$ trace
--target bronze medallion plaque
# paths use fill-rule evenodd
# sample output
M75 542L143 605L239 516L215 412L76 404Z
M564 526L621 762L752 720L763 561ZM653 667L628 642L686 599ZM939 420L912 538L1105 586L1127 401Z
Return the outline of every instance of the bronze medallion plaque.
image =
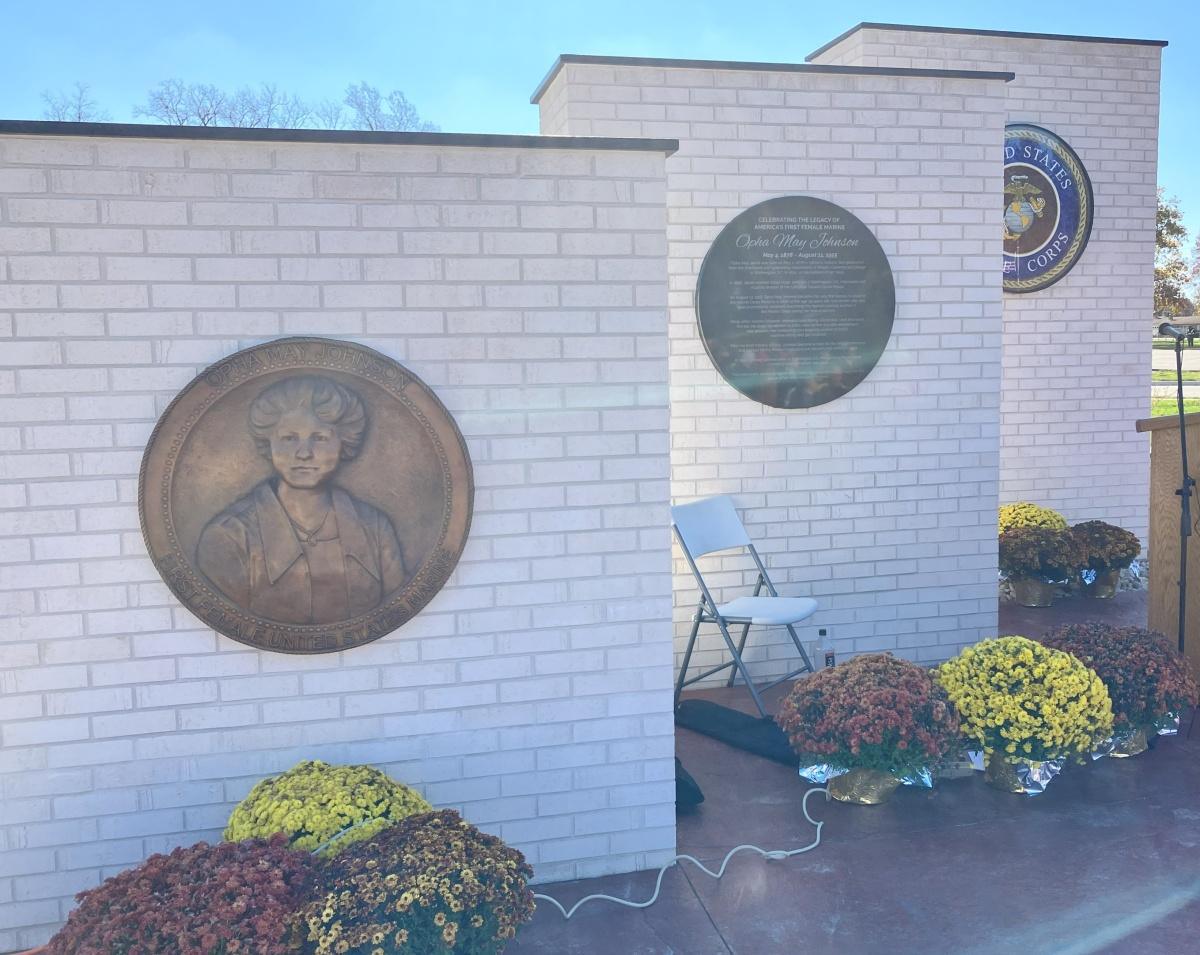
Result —
M449 413L426 385L392 359L359 344L318 338L288 338L245 349L205 370L176 397L158 422L143 457L139 493L142 529L152 560L174 594L205 623L233 639L261 649L292 653L332 652L368 643L399 627L417 613L447 581L465 545L472 513L473 477L465 442Z
M770 406L788 409L813 407L834 400L856 387L878 362L890 337L895 311L895 286L886 255L869 229L854 214L826 200L802 195L769 199L738 214L719 234L704 259L697 281L696 306L701 338L713 364L730 385L751 399Z

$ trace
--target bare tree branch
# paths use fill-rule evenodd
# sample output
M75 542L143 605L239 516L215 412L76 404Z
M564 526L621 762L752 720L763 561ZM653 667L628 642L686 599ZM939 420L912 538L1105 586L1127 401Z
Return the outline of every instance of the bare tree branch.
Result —
M220 117L226 109L227 97L221 90L210 84L194 84L188 88L186 103L197 124L203 126L219 125Z
M293 94L285 95L278 97L273 114L274 125L280 128L298 129L308 126L314 121L314 108Z
M145 106L133 106L133 116L151 119L167 125L188 125L193 120L186 102L187 90L183 82L177 79L163 80L147 94L148 98Z
M438 126L421 119L414 105L398 90L393 90L386 98L390 115L395 125L391 128L402 130L437 132Z
M377 89L364 82L356 85L352 84L347 88L344 100L345 104L352 112L351 124L354 129L379 130L386 128L381 95Z
M374 130L399 131L437 131L436 126L421 119L416 109L399 90L394 90L385 96L377 89L364 81L358 84L351 84L347 89L344 102L353 114L350 124L351 128Z
M313 106L311 118L314 126L319 129L336 130L346 128L346 113L342 103L330 100L325 100Z
M243 87L224 99L220 120L222 125L237 127L261 127L269 125L264 119L262 102L258 93L248 87Z
M265 83L256 88L244 86L229 94L210 84L188 84L176 78L161 82L148 93L146 103L133 108L134 115L170 125L223 125L232 127L354 129L394 131L437 131L437 126L421 119L414 105L398 89L386 94L364 82L348 86L342 103L326 100L315 104L306 102L295 95L281 92L277 85Z
M163 81L150 91L145 105L133 107L134 116L150 118L169 125L190 125L209 126L218 125L229 110L229 98L216 86L209 84L187 84L177 79Z
M42 98L45 104L43 118L48 120L74 122L111 122L111 116L107 111L101 110L91 95L89 86L77 81L71 91L43 91Z

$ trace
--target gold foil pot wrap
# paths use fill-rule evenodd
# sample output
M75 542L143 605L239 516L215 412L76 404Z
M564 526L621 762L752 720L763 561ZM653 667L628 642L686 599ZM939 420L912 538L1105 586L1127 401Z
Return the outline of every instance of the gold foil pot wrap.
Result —
M1014 599L1018 604L1028 607L1051 607L1058 585L1033 578L1018 577L1009 579L1012 589Z
M1008 792L1023 793L1024 789L1017 777L1015 766L996 751L987 755L984 775L985 781L995 788Z
M1124 758L1136 756L1148 750L1148 733L1146 727L1139 727L1114 736L1112 749L1108 754L1114 758Z
M874 769L856 768L829 779L826 785L831 798L843 802L861 805L875 805L885 802L902 783L898 778L888 773Z
M1060 759L1039 761L1019 759L1012 760L1005 758L1004 754L994 751L987 755L984 778L988 784L1003 791L1023 794L1032 796L1042 793L1048 784L1062 769L1064 761Z

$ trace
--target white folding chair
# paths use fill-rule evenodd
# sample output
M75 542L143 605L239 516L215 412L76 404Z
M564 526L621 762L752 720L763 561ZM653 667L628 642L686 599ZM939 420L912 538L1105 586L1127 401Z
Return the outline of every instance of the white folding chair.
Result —
M700 589L700 598L675 689L674 706L678 707L682 688L729 668L733 668L726 685L731 687L740 673L762 717L769 718L759 692L751 680L742 657L750 625L785 626L803 661L803 666L763 686L764 690L814 668L793 626L812 615L819 606L812 598L779 596L729 497L723 495L671 507L673 530ZM743 547L748 549L759 573L753 596L741 596L718 606L707 586L696 562L698 558L714 552ZM716 623L733 659L689 679L687 674L700 626L704 623ZM736 645L730 633L730 625L742 625L741 633Z

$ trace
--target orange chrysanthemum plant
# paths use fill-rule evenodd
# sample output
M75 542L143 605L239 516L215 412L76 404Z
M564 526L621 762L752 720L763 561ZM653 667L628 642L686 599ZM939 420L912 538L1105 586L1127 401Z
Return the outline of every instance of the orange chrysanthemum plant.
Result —
M1115 733L1143 728L1158 730L1173 726L1185 708L1196 705L1198 698L1197 686L1189 662L1162 633L1134 627L1120 628L1094 622L1081 624L1067 624L1044 635L1040 642L1047 646L1070 653L1094 671L1107 689L1112 703Z
M902 778L943 762L959 745L959 720L944 690L935 683L927 669L885 653L862 655L836 667L825 669L797 682L782 705L776 718L802 763L822 763L849 769L872 769Z

